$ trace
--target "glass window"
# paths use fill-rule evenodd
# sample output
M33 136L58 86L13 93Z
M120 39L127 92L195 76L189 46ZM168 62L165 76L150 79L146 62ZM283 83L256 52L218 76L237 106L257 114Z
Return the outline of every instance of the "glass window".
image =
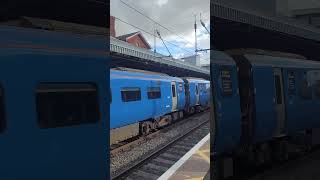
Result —
M161 91L160 87L149 87L148 90L147 95L148 93L148 99L157 99L161 98Z
M110 87L109 90L109 95L110 101L109 99L111 105L112 101L112 91Z
M122 88L121 91L122 101L124 102L139 101L141 100L141 92L140 88Z
M176 90L175 85L172 85L172 96L175 97L176 97Z
M281 80L279 75L275 75L275 80L276 96L277 104L282 104L282 93Z
M303 99L308 100L312 99L312 90L311 86L308 86L308 81L306 80L302 80L300 86L300 97Z
M60 127L83 124L96 123L99 119L99 102L97 88L94 84L62 83L40 83L36 89L36 104L38 119L39 126L42 128L53 128Z
M3 88L0 87L0 133L4 132L6 128L5 110L4 105L4 99Z
M314 93L316 98L319 99L320 99L320 80L316 80L315 84L314 85Z

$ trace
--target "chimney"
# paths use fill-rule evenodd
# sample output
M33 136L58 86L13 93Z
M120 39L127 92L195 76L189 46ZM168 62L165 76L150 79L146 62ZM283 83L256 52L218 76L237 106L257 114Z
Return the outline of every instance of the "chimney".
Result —
M116 36L115 27L115 17L114 16L110 16L110 36L115 37Z

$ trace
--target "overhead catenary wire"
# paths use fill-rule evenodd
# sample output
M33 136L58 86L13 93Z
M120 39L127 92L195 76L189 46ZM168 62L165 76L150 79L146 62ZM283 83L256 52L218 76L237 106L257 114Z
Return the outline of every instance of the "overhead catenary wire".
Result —
M206 24L202 21L201 12L200 14L200 21L201 25L205 28L208 33L209 35L210 33L210 32L205 25Z
M162 41L163 44L166 48L168 52L170 57L172 57L172 55L170 51L166 45L160 34L160 33L157 29L156 31L159 37Z
M124 23L135 28L148 34L154 37L155 36L154 33L149 32L139 27L129 23L117 17L114 18L122 22L123 23ZM186 52L190 53L192 55L194 52L181 47L171 42L164 40L163 41L165 42L180 49L185 51ZM156 38L159 38L160 39L157 35Z
M122 0L119 1L128 7L135 11L141 15L145 17L151 21L155 23L161 27L165 29L171 33L184 40L184 41L192 44L193 42L190 41L184 38L180 35L174 32L168 28L156 21L150 17L146 15L136 8L127 3Z

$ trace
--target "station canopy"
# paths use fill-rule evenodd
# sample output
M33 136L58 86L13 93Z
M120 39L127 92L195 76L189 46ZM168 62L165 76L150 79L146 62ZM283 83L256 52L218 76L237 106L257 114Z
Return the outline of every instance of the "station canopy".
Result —
M303 24L291 18L285 17L268 16L232 7L226 5L219 2L211 2L211 9L211 47L212 49L223 50L246 48L252 48L293 53L303 55L309 59L320 60L320 29L314 27L306 24Z

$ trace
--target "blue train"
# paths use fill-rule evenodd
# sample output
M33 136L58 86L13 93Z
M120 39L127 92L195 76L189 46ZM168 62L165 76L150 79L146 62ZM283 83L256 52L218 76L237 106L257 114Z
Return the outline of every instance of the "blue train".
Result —
M107 56L106 52L106 36L85 36L64 32L51 32L38 29L32 29L4 26L0 26L0 121L0 173L1 179L11 180L24 179L42 180L71 179L83 180L88 179L107 180L108 168L108 153L106 149L110 146L106 140L109 136L107 129L108 125L108 114L106 110L110 107L102 99L108 99L109 84L105 82L109 75L109 71L106 67Z
M209 107L210 81L194 78L182 78L172 77L164 74L125 68L111 69L110 80L111 93L110 116L110 144L114 144L121 141L140 135L146 134L159 128L169 124L181 118L186 114L194 113L208 108Z
M212 118L213 153L215 157L219 157L223 168L233 168L240 164L250 167L263 164L269 163L275 160L284 160L288 158L289 153L298 150L305 151L309 150L312 146L319 144L320 112L320 62L308 60L292 55L280 53L266 52L262 54L231 51L227 53L217 51L213 51L214 57L211 61L211 78L214 85L212 89L214 101L213 100L214 111ZM224 174L225 177L231 174Z

